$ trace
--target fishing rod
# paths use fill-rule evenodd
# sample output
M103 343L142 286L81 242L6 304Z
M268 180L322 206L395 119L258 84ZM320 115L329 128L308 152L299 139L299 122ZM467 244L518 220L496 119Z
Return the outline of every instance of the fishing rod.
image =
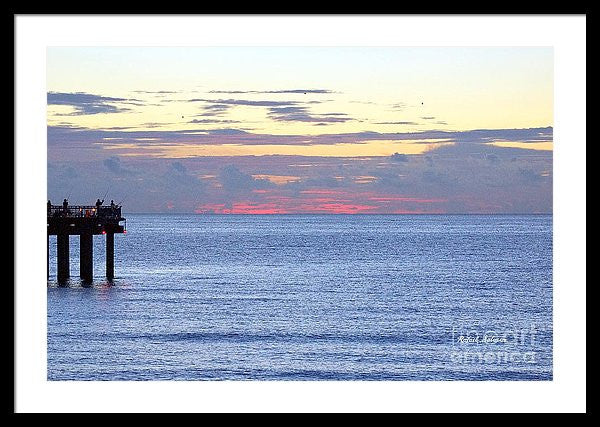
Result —
M102 196L102 203L104 203L104 199L106 199L107 194L108 196L108 191L110 190L110 186L106 189L106 193L105 191L104 196Z
M123 200L124 202L127 198L131 193L132 192L128 192L122 200L115 205L120 206L121 206L123 202Z

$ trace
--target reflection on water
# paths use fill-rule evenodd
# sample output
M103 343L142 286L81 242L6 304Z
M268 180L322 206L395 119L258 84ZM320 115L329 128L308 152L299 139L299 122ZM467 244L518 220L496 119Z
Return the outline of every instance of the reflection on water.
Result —
M111 280L105 279L96 278L92 281L88 281L77 278L70 277L66 279L60 280L53 279L48 280L47 285L50 288L94 288L99 289L106 288L110 288L117 285L121 286L125 284L123 281L116 279Z

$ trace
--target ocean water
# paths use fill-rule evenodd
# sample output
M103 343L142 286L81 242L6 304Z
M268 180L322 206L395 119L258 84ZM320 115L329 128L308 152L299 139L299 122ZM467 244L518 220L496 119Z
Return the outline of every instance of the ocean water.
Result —
M127 235L115 235L115 279L111 284L104 279L104 237L94 236L94 283L84 288L79 281L78 237L71 236L71 280L57 284L55 237L50 238L50 275L48 283L47 378L53 380L552 380L552 216L546 215L229 215L144 215L127 213Z

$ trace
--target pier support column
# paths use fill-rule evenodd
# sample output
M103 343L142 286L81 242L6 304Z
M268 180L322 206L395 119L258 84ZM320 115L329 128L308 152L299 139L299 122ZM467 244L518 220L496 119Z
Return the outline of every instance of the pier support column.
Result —
M114 277L114 233L110 232L106 232L106 276L108 280L112 280Z
M50 249L49 244L49 235L47 232L47 278L49 278L49 253Z
M80 236L80 277L83 281L87 282L91 282L93 278L93 236L91 232L87 233L82 233Z
M63 281L69 278L70 274L69 261L69 235L65 233L57 233L57 277L59 281Z

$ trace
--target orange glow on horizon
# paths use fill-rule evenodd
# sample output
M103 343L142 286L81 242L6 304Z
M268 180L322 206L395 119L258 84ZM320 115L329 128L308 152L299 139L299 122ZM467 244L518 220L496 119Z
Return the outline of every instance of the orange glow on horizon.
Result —
M277 189L265 190L254 190L253 193L263 198L258 201L238 201L230 204L220 203L204 203L196 207L195 213L202 214L328 214L391 213L443 213L444 211L440 206L447 199L403 196L391 196L369 192L359 192L319 189L302 190L299 197L290 197L283 194Z
M311 145L255 144L205 144L183 143L158 143L150 145L142 145L135 143L102 144L102 148L124 157L179 158L235 156L290 155L326 157L347 157L390 156L396 153L409 155L414 154L424 154L435 148L455 143L439 140L426 141L422 140L377 140L373 141L362 141L358 143L317 144Z

